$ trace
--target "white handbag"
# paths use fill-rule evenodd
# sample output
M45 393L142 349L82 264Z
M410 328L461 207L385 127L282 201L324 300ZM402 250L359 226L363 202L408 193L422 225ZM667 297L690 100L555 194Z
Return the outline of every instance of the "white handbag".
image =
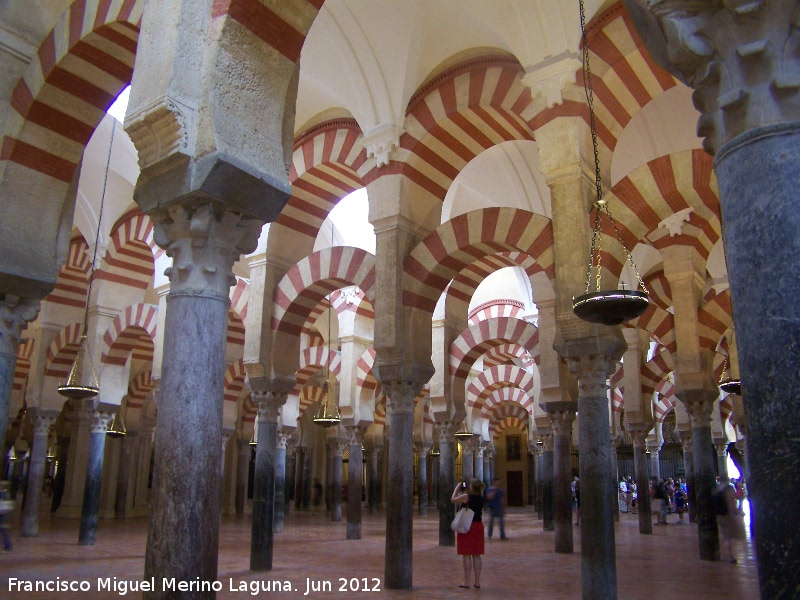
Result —
M474 513L471 509L464 507L458 511L451 525L451 529L455 532L465 534L470 530L473 521Z

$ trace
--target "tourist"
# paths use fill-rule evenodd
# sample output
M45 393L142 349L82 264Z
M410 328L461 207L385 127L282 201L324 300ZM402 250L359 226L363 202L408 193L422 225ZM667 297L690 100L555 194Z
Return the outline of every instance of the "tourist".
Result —
M490 518L488 530L488 537L491 538L493 534L493 527L495 518L497 518L499 523L500 539L506 540L504 525L504 510L503 499L505 495L504 490L499 485L500 479L496 477L492 479L492 485L486 491L486 498L488 506L490 510Z
M468 489L466 484L462 482L456 485L451 498L452 503L458 505L464 504L474 512L472 524L470 529L466 534L457 533L457 553L462 556L464 573L464 581L457 587L469 589L471 574L474 570L474 587L479 589L482 564L482 556L484 552L484 530L482 520L482 512L484 504L483 490L485 485L479 479L472 479Z

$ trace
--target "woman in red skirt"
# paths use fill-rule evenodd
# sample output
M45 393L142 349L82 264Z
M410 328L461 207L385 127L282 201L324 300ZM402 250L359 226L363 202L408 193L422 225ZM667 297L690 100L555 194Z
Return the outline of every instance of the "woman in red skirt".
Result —
M480 578L482 563L481 557L484 552L484 530L482 522L482 512L484 504L483 490L485 486L483 482L477 479L472 479L468 491L465 483L459 483L454 490L450 500L457 505L466 504L474 513L473 520L470 530L465 534L457 533L457 553L463 557L464 580L458 587L465 588L470 588L470 575L473 569L475 574L474 587L480 588Z

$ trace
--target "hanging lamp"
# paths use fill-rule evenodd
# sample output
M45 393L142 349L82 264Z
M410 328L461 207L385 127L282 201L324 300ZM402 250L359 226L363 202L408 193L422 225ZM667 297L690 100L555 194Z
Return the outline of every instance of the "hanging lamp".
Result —
M329 348L329 354L326 366L326 378L323 387L323 397L320 403L319 409L313 419L314 423L324 428L329 428L338 425L341 421L341 417L339 407L336 399L335 380L330 370L330 364L333 350L332 345L331 320L334 309L331 295L329 298L330 302L330 306L328 314L328 335L327 340ZM331 235L331 249L333 246L334 238L333 221L330 221Z
M473 435L467 428L466 418L462 423L462 427L458 431L454 433L456 439L464 441L472 437Z
M87 336L88 316L99 241L101 223L108 180L116 122L114 118L112 125L105 172L100 204L92 261L90 267L86 304L77 354L71 368L66 382L58 387L58 393L64 397L76 399L84 399L96 396L99 392L99 385Z
M440 456L441 452L440 453L439 447L437 443L433 443L430 453L430 456Z
M589 261L584 294L573 299L573 312L584 321L611 326L618 325L642 315L649 305L648 292L628 250L608 206L608 202L603 197L595 116L593 108L593 92L585 20L585 9L583 0L579 0L582 37L583 79L589 112L589 121L595 164L595 187L596 199L593 204L594 210L594 221ZM640 289L630 290L623 289L601 290L601 262L602 234L601 227L603 219L607 219L614 230L618 241L626 253L628 262L634 271ZM592 290L593 273L595 284Z
M731 379L728 364L727 356L724 361L723 372L720 380L718 386L721 391L731 394L741 395L741 379Z
M126 436L127 432L123 417L122 418L121 409L113 416L106 433L108 437L114 438L118 438Z
M258 428L258 424L257 417L254 421L254 427L253 434L249 442L250 447L251 446L257 446L258 441L257 439L258 437L257 432Z

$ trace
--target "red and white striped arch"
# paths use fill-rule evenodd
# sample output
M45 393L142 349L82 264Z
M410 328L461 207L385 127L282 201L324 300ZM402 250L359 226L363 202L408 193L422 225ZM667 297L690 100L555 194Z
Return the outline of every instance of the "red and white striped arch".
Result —
M387 398L385 394L382 393L376 396L375 408L373 414L373 421L375 425L385 425L387 421Z
M258 408L255 404L252 399L252 395L248 393L248 395L243 399L241 410L243 423L253 423L257 415Z
M101 356L101 362L105 364L120 365L125 365L129 356L133 353L135 359L152 360L153 346L155 340L158 315L158 307L150 304L141 303L129 306L118 315L109 327L103 337L103 344ZM148 339L141 340L142 336Z
M533 408L533 393L519 387L498 387L489 394L484 402L480 412L481 418L489 418L496 410L498 405L504 405L513 404L523 410L527 415L532 414Z
M482 407L487 398L497 389L508 387L518 387L532 396L534 392L535 382L533 375L524 369L510 365L501 365L485 370L468 385L466 395L468 409L478 408Z
M32 338L28 338L20 341L17 351L17 359L13 381L13 391L21 391L25 385L25 382L29 374L31 365L31 358L36 340Z
M51 293L45 298L45 302L84 309L86 304L91 260L88 255L88 245L82 236L79 234L71 239L66 262L59 271L55 287Z
M701 303L701 307L698 313L698 323L701 348L716 350L727 331L733 326L732 315L732 308L729 288L717 294L712 287L704 297Z
M511 299L497 299L482 304L478 306L469 313L468 322L471 325L477 322L491 318L504 317L517 317L524 307L523 303L517 300Z
M244 367L243 360L241 359L232 362L226 369L224 377L223 397L225 401L238 402L239 399L245 387L245 377L246 373Z
M646 286L649 292L649 300L658 307L667 312L672 305L672 294L670 285L662 269L649 275L643 279Z
M229 308L228 313L228 317L226 341L227 344L232 345L238 348L243 348L245 341L245 327L243 321L233 309Z
M624 409L624 387L618 387L613 389L611 397L611 408L613 412L622 413Z
M658 398L654 403L653 407L654 417L657 422L663 423L668 414L673 410L676 402L678 401L675 395L675 390L674 386L670 381L665 379L660 385L658 391L660 392Z
M126 0L114 2L95 0L75 0L44 39L33 59L12 92L6 132L0 152L0 159L53 178L69 185L81 160L84 148L107 109L131 79L138 36L138 28L145 0Z
M509 56L487 56L472 59L448 69L423 86L410 100L404 123L405 132L400 138L400 147L396 154L402 173L418 187L418 193L426 195L432 200L442 201L455 178L472 159L485 150L500 143L513 140L533 140L533 135L526 122L525 114L531 103L531 92L521 81L524 71L516 59Z
M520 252L501 252L495 254L483 256L466 267L456 275L447 290L448 296L461 300L466 303L470 301L477 287L491 274L503 268L510 267L518 267L524 270L527 276L534 281L537 274L541 274L548 279L552 273L545 273L541 264L534 258ZM519 301L509 300L512 304ZM522 303L518 303L522 309Z
M341 371L341 356L339 352L335 351L330 351L328 347L324 346L314 346L316 347L307 348L301 352L300 357L299 368L296 374L296 383L292 391L295 394L299 394L301 390L312 376L321 369L329 369L332 374L338 379Z
M674 355L662 347L652 358L641 366L640 371L640 381L643 394L652 395L667 378L669 374L674 370Z
M720 400L719 405L719 409L721 420L723 424L723 428L726 420L734 421L733 414L733 404L731 398L728 396L726 396Z
M413 249L404 261L404 277L403 300L405 306L416 308L432 313L441 294L452 280L478 260L501 253L521 253L532 258L552 281L554 275L552 226L550 220L543 216L519 209L493 207L459 215L438 227ZM451 289L450 294L459 292Z
M140 373L129 382L128 393L129 398L127 404L128 409L141 409L147 397L154 387L154 383L152 379L150 370L145 370Z
M236 285L231 289L230 296L231 303L230 308L239 318L242 322L245 320L247 313L247 307L249 299L249 284L246 280L237 276L236 279Z
M292 267L280 281L274 292L275 311L272 322L273 330L296 336L300 335L304 324L311 312L322 299L333 291L343 286L357 285L374 305L374 256L362 249L350 247L334 247L313 253Z
M356 365L356 386L358 391L357 396L363 398L364 394L375 396L380 395L381 386L380 382L374 377L373 369L376 353L374 347L370 346L359 358Z
M325 393L322 387L314 385L307 385L301 389L299 397L299 413L298 420L300 420L310 406L320 403L323 399Z
M483 357L483 365L484 369L508 363L521 365L524 369L531 369L538 364L540 353L533 357L529 351L518 344L511 343L497 346L489 350Z
M100 268L94 273L97 280L105 280L139 289L145 289L153 283L155 255L159 256L165 252L157 247L153 239L153 225L150 219L137 208L123 215L111 231L108 250Z
M65 381L77 355L78 347L83 330L83 323L73 323L63 328L53 341L48 349L45 371L45 376L55 377Z
M529 415L527 411L518 404L513 402L502 402L494 405L494 409L489 419L489 433L493 440L497 440L506 429L513 428L523 432L528 432Z
M324 221L337 202L346 195L365 186L357 172L366 160L366 153L357 141L362 133L354 119L338 119L320 124L300 135L295 143L289 177L292 187L292 195L276 221L278 225L292 230L296 236L305 236L312 245Z
M664 348L671 353L677 352L677 343L675 335L674 320L674 315L660 307L654 303L650 303L647 309L641 316L628 322L628 326L640 328L650 333Z
M364 292L358 288L351 288L347 293L343 293L343 289L335 290L331 296L331 301L338 314L342 314L346 312L353 312L368 319L370 321L374 321L374 309L370 301L366 299Z
M511 343L519 344L533 354L537 354L536 349L539 338L538 328L532 324L522 320L509 318L498 318L482 321L469 327L450 345L450 373L452 377L465 379L478 357L495 347Z

